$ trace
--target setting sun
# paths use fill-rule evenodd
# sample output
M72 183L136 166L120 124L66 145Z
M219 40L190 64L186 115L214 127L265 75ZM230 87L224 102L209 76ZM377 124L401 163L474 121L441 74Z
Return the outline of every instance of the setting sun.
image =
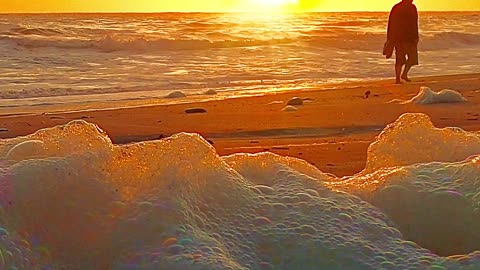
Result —
M297 4L298 2L298 0L257 0L256 2L261 5L272 6L278 6L292 4Z
M263 12L261 13L268 12L287 12L296 10L300 0L250 0L241 3L237 3L237 7L234 7L235 10L255 12Z

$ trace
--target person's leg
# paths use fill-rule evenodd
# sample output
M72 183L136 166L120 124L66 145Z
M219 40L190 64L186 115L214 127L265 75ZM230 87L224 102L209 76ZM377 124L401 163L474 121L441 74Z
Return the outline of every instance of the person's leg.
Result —
M413 65L407 61L407 65L406 63L405 68L401 76L401 78L408 82L412 82L411 81L408 77L408 73Z
M396 84L402 84L401 77L401 75L403 64L399 63L396 63L395 66L396 80Z
M396 84L402 84L401 78L402 70L403 66L405 65L407 60L406 57L406 52L403 43L397 43L395 47L395 52L396 56L395 67L396 80Z
M417 44L415 43L408 43L406 47L406 55L408 56L408 60L406 61L405 68L402 74L401 78L408 82L412 81L408 78L408 73L410 70L414 65L418 65L418 55Z

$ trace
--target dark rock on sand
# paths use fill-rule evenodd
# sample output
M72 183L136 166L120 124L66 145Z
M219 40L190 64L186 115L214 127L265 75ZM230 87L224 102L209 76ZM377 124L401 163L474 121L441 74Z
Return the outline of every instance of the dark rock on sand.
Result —
M286 104L292 106L296 106L303 105L304 103L303 99L302 99L298 97L294 97Z
M204 113L208 113L207 112L205 109L201 108L190 108L192 109L187 109L184 111L188 114Z
M209 95L216 95L217 93L218 92L212 89L209 90L205 91L204 94Z
M170 93L165 97L168 98L182 98L186 97L186 94L180 91L174 91Z

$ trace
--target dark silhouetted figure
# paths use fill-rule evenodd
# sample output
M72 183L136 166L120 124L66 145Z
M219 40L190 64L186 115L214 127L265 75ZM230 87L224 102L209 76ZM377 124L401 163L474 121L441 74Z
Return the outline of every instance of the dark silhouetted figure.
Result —
M418 65L418 50L417 46L419 41L418 12L416 7L413 3L413 0L403 0L394 6L390 14L389 18L387 34L387 42L384 49L384 53L389 59L393 53L393 48L395 48L396 61L395 65L396 79L396 84L401 84L403 79L409 83L408 73L413 65ZM405 68L402 73L403 65Z

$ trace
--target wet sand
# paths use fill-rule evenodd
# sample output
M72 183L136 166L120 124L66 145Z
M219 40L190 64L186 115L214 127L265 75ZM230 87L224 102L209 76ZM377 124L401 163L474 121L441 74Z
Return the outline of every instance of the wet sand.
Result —
M0 138L8 138L30 134L39 129L66 123L76 119L81 119L98 125L107 132L114 142L119 144L164 138L179 132L194 132L199 133L212 143L220 155L227 155L239 152L253 153L267 151L303 159L313 164L323 171L339 176L352 175L364 169L368 146L376 135L388 124L394 121L402 114L408 112L421 112L429 115L437 127L455 126L471 131L480 131L480 74L459 75L417 78L411 83L400 85L394 85L392 80L325 85L317 89L270 92L261 95L249 96L231 96L219 97L199 96L175 100L161 99L124 103L102 103L68 107L62 106L50 106L30 108L0 109ZM421 86L427 86L437 91L447 88L458 91L469 101L465 103L422 105L399 103L394 100L409 100L417 94ZM288 112L282 110L293 97L302 98L304 104L296 107L296 111Z

